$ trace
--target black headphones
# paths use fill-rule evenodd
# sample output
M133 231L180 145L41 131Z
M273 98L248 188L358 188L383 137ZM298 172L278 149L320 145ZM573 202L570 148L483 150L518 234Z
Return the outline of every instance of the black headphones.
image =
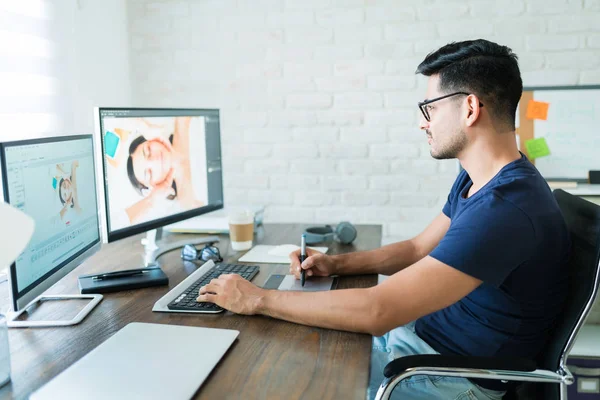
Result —
M349 222L345 221L339 223L334 230L330 225L311 227L306 229L304 233L306 236L306 244L314 244L328 242L335 240L343 244L350 244L357 238L357 229Z

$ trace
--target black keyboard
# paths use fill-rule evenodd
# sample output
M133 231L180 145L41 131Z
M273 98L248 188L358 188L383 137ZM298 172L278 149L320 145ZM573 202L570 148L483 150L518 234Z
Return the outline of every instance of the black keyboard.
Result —
M253 266L234 264L225 264L221 263L216 265L212 268L199 279L193 283L180 295L167 306L170 310L198 311L205 312L220 312L225 310L213 303L205 302L197 302L196 300L199 294L199 289L203 286L207 284L213 279L217 278L222 274L228 274L235 273L250 281L259 273L259 266Z

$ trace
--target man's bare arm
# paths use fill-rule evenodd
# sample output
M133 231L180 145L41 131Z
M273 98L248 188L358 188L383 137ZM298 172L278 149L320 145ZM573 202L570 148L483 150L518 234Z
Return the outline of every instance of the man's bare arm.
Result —
M387 275L391 275L417 262L427 255L437 246L448 230L450 225L450 220L445 214L440 213L421 234L412 239L387 245L375 250L332 256L334 262L336 267L336 272L343 275L356 274L376 273Z
M431 257L427 256L415 264L395 274L381 284L367 289L354 289L307 293L270 290L263 291L255 311L258 313L306 325L349 331L367 333L378 336L394 328L446 307L458 301L480 285L481 281L457 270ZM218 296L210 297L210 301L217 300Z

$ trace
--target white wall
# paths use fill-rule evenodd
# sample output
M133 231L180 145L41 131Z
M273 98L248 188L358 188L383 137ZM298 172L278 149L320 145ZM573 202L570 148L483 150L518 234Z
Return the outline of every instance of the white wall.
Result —
M73 2L76 6L74 22L74 37L75 43L74 50L75 68L73 113L75 131L83 133L94 133L93 108L97 106L126 107L131 105L131 75L129 57L129 46L126 11L126 3L122 0L78 0Z
M424 78L415 76L413 71L426 54L451 41L483 37L510 46L519 56L525 85L567 85L600 83L600 0L474 0L468 1L426 0L417 2L404 0L204 0L152 1L128 0L133 100L137 105L162 106L217 107L222 109L222 133L226 203L267 204L266 221L337 222L344 219L357 223L384 223L385 242L405 238L418 233L441 209L456 173L456 161L432 161L424 135L419 132L416 102L424 97Z

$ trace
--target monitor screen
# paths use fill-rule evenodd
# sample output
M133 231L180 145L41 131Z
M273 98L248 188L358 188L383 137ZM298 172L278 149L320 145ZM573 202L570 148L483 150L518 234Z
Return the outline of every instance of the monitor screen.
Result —
M86 135L7 143L2 144L3 185L5 201L35 219L35 230L29 244L11 267L11 281L13 293L18 299L33 290L44 281L100 242L100 236L95 177L93 143L93 135Z
M223 207L223 186L222 182L219 111L196 109L127 109L99 108L98 113L102 155L102 174L106 207L108 241L115 240L162 226Z

